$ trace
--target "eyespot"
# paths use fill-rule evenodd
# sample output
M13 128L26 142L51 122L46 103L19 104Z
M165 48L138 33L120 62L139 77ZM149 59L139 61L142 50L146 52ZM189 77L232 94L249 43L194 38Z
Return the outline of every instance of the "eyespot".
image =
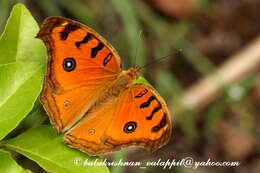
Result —
M88 132L89 137L90 136L95 134L95 129L89 129Z
M70 107L71 103L70 101L66 100L65 100L63 104L64 108L67 109Z
M127 123L126 124L124 127L124 132L129 133L130 133L134 132L137 127L137 123L133 121L131 121Z
M65 71L69 72L74 70L76 67L76 62L74 58L70 57L65 59L64 59L63 63L63 67Z

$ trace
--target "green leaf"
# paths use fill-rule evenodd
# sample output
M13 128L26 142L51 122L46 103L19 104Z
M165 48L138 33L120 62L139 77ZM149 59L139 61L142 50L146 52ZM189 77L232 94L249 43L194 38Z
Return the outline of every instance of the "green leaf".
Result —
M46 55L44 44L38 39L34 38L39 29L37 23L23 4L16 4L14 7L8 20L5 30L0 39L0 115L0 140L3 138L18 125L21 120L32 110L34 103L38 96L41 90L42 80L44 73L43 66Z
M4 64L14 62L18 60L29 61L44 62L46 57L45 48L44 44L38 39L34 38L36 35L39 29L37 22L33 18L30 13L25 7L25 6L21 4L14 5L14 7L8 20L4 31L0 39L0 64Z
M0 150L0 172L5 173L31 173L31 171L27 170L25 170L18 165L13 159L14 158L12 158L10 153L2 150Z
M151 86L151 85L145 78L140 76L141 77L139 77L135 80L132 82L135 84L142 84Z
M10 64L0 65L0 125L0 141L4 137L19 124L19 123L32 109L35 102L41 90L43 71L43 67L37 63L21 62L15 62Z
M56 173L83 173L96 172L100 173L105 172L110 172L106 166L93 166L83 165L84 161L86 163L94 162L96 159L99 163L101 160L96 157L91 157L75 149L73 149L65 145L62 141L62 135L58 136L57 135L54 130L51 126L43 125L45 126L40 126L31 129L19 136L13 139L7 141L4 145L8 148L26 156L27 157L36 162L42 167L49 172ZM75 165L75 159L78 162Z

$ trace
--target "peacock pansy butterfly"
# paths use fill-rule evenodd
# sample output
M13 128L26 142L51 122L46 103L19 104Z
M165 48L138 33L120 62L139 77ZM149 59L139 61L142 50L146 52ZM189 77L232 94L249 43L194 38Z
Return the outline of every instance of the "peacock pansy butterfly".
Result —
M70 146L78 149L90 155L97 155L118 150L123 147L132 145L141 146L150 151L155 151L169 141L172 129L170 115L164 100L160 96L150 85L140 81L139 72L140 68L136 67L132 67L126 71L122 71L121 66L120 57L114 48L102 37L93 30L86 26L75 21L60 17L51 17L45 20L37 36L44 41L48 51L48 57L47 74L45 75L44 86L40 99L53 125L58 132L62 132L66 131L64 138L64 142Z

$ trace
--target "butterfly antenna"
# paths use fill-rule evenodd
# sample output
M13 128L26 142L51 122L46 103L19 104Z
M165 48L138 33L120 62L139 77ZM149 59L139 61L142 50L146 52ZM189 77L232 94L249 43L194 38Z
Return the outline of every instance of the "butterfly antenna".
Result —
M134 66L136 66L137 57L138 55L138 51L139 45L141 41L142 33L144 31L140 30L138 35L138 39L137 46L135 52L134 62Z
M183 52L182 51L181 49L175 49L175 52L170 54L157 59L157 58L153 61L152 62L138 68L140 69L140 70L147 67L159 62L160 62L165 59L168 58L173 55L179 55Z

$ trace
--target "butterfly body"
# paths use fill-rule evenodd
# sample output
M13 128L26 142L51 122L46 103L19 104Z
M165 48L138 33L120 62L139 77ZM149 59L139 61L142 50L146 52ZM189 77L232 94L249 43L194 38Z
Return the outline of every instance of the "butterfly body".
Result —
M49 59L48 57L47 73L45 77L44 86L40 99L53 125L59 133L66 131L64 138L65 143L73 147L83 151L91 155L96 155L118 150L123 147L134 145L141 146L153 152L168 142L171 135L171 125L170 114L164 101L156 91L147 83L140 82L139 72L140 68L134 67L122 72L120 58L115 49L103 38L94 31L86 26L72 20L59 17L51 17L44 22L37 36L44 41L48 50Z
M118 76L116 80L109 86L107 86L107 88L101 96L95 102L90 109L93 108L97 108L98 106L102 106L103 103L107 102L112 99L118 97L120 93L121 93L132 85L133 85L133 81L137 79L139 76L139 67L133 67L126 71L122 71Z

